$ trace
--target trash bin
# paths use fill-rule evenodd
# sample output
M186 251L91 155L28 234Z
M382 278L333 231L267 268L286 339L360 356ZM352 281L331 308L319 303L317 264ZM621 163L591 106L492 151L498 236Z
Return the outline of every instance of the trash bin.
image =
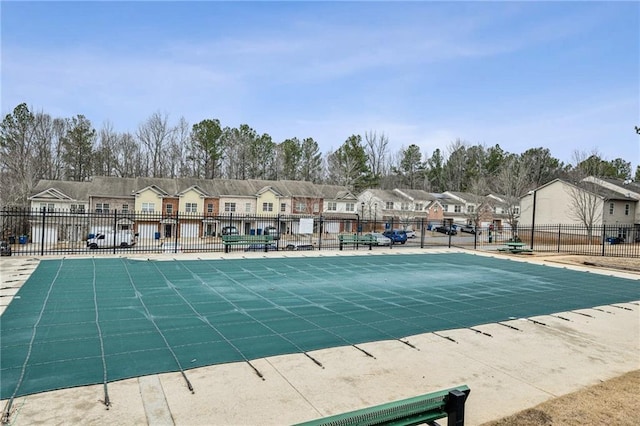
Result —
M257 230L257 235L262 235L262 230L263 229L259 228Z
M160 232L155 232L154 237L155 240L159 240L160 238L160 234L161 236Z
M95 234L94 233L90 233L89 235L88 233L88 239L91 239L95 238Z
M256 230L254 229L250 229L250 235L256 235Z
M19 244L26 244L27 242L27 236L25 235L21 235L23 236L19 236Z
M9 244L15 244L16 241L15 236L11 236L7 238L9 239L8 240Z

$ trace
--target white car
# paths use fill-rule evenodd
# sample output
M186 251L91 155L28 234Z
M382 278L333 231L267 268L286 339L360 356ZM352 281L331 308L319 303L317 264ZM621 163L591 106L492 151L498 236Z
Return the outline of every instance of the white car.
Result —
M374 240L375 241L375 245L382 246L388 246L392 244L392 240L389 238L380 233L370 233L364 235L370 235L373 241Z
M407 236L407 238L415 238L416 236L416 232L413 230L405 230L405 232Z

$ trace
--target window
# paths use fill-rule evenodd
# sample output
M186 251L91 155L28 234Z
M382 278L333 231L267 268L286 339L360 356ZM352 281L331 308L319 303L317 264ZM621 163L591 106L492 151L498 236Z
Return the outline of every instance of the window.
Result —
M196 213L197 211L197 203L185 203L185 212L190 213Z
M173 212L173 205L171 204L166 204L165 206L165 210L167 214L172 214Z
M327 207L327 211L337 211L337 203L335 202L328 202Z
M95 208L96 213L109 213L109 211L110 205L107 203L96 203L96 210Z
M224 207L224 211L227 212L235 212L236 210L236 203L226 202L225 201Z
M445 204L443 205L442 206L443 212L447 212L448 210L448 206L449 205Z
M148 203L142 203L142 212L153 213L155 210L155 203L151 203L147 202Z
M272 212L273 210L273 203L264 202L262 208L263 211L268 212Z
M422 211L423 209L423 204L419 203L416 203L414 209L415 207L415 211Z
M70 209L71 213L76 213L81 214L85 213L85 205L81 204L71 204Z
M297 212L301 212L306 211L307 207L305 202L297 202L296 205L296 210Z
M123 213L127 213L129 210L129 205L125 203L123 204L122 205L121 210Z
M315 213L319 212L319 203L317 202L316 201L313 205L313 212Z
M245 213L251 213L252 211L252 204L250 203L245 203Z
M628 216L630 211L630 204L625 204L625 216Z
M474 209L475 210L473 205L468 205L467 208L467 212L470 213L474 213Z
M351 212L355 211L355 203L346 203L345 210L349 212Z
M207 213L213 213L214 209L214 207L213 203L208 203L207 206ZM209 235L211 234L206 234Z
M287 205L285 204L287 203L281 203L280 206L280 212L286 212Z
M514 206L513 210L514 214L519 214L520 212L519 206Z
M454 208L454 212L456 213L460 213L461 211L462 210L460 205L455 205Z
M612 215L614 214L614 203L612 202L610 203L609 204L609 214Z
M386 202L385 207L388 210L393 210L394 206L394 203L392 202Z

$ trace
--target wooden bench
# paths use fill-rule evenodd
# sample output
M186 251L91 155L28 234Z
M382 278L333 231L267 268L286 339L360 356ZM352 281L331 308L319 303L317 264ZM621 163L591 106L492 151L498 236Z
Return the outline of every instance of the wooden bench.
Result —
M389 424L400 425L438 424L434 421L446 417L448 426L464 426L464 405L471 390L465 385L448 389L410 398L341 414L318 419L298 424L297 426L328 426L385 425Z
M273 235L223 235L222 238L225 253L229 252L231 246L237 245L264 244L264 252L268 251L270 244L273 244L274 240Z
M377 241L369 234L362 235L352 234L340 234L339 237L339 249L342 250L344 245L356 245L356 249L358 245L368 245L370 250L372 249L372 246L377 244Z

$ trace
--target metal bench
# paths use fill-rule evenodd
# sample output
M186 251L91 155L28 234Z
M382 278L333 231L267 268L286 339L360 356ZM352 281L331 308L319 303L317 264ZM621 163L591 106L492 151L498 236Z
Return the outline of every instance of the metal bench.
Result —
M352 234L340 234L339 237L339 249L342 250L344 245L355 245L357 249L358 245L368 245L370 250L372 249L372 246L377 244L377 242L373 236L369 234L362 235Z
M417 425L426 423L434 426L436 420L447 417L447 426L464 426L464 405L471 390L465 385L457 387L371 407L301 423L295 426L339 426L390 425Z
M230 251L230 247L236 245L264 244L264 251L267 252L270 244L273 244L274 240L273 235L223 235L222 238L225 253L228 253Z

